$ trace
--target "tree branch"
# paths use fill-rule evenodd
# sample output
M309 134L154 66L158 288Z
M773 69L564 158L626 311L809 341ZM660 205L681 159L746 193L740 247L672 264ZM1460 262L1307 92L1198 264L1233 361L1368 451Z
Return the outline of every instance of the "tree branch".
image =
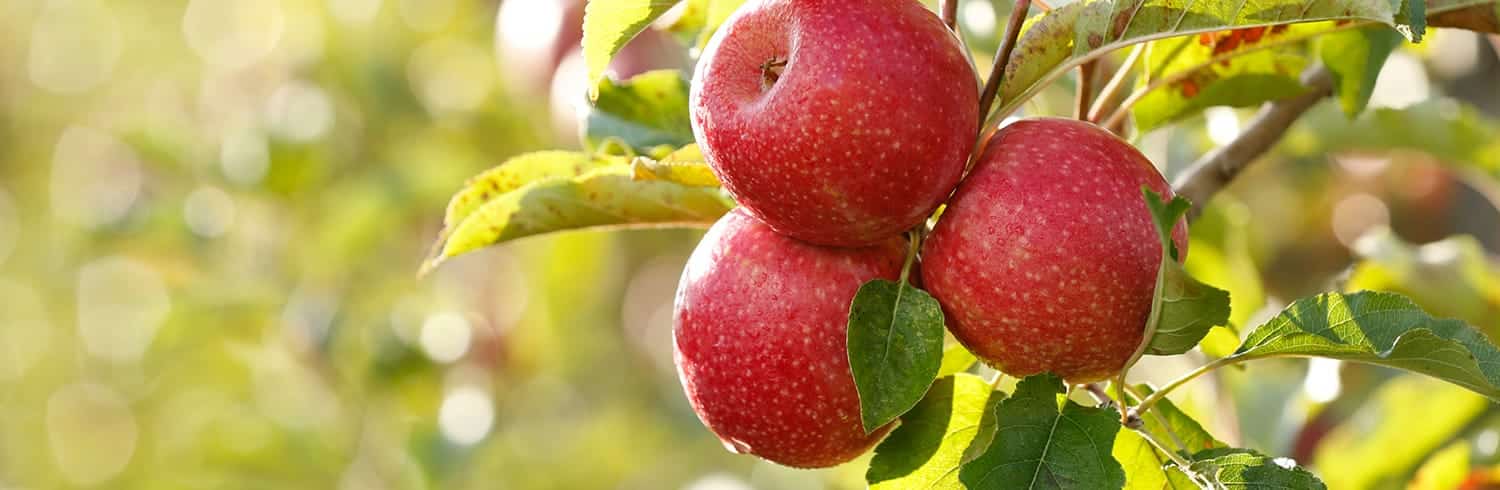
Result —
M1176 179L1173 186L1176 194L1190 200L1194 205L1188 216L1190 220L1196 219L1214 195L1233 180L1247 166L1282 138L1288 128L1304 113L1318 102L1332 93L1332 78L1326 68L1319 63L1302 74L1302 83L1310 88L1307 92L1291 98L1265 103L1253 120L1235 140L1210 152L1195 162Z
M1031 0L1017 0L1011 12L1005 33L1005 37L993 65L991 73L986 83L980 99L980 110L979 115L981 124L987 119L994 103L1022 26L1030 10Z

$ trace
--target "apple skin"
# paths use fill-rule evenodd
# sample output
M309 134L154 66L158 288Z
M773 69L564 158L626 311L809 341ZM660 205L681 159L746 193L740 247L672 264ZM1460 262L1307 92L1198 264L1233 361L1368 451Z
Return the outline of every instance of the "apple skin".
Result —
M846 335L849 306L862 283L878 278L897 280L904 261L906 242L894 236L868 248L838 248L817 246L780 235L738 207L712 226L690 257L676 293L674 315L675 363L688 400L702 421L732 452L753 454L782 465L801 468L826 467L846 462L865 452L884 435L890 425L866 435L861 422L859 399L847 356Z
M1171 189L1149 160L1131 145L1093 124L1068 119L1042 118L1018 121L996 132L970 175L961 183L922 250L924 286L943 306L950 331L973 353L1003 373L1020 377L1049 371L1075 383L1097 381L1117 373L1139 345L1151 306L1161 253L1158 236L1140 190L1144 185L1170 199ZM1188 246L1185 220L1174 227L1173 240L1184 257Z
M739 203L777 231L818 245L861 246L881 242L924 221L956 186L978 133L978 97L975 73L955 36L927 9L914 0L752 0L734 13L705 48L692 82L690 101L692 128L709 165ZM785 60L779 78L770 84L763 66Z

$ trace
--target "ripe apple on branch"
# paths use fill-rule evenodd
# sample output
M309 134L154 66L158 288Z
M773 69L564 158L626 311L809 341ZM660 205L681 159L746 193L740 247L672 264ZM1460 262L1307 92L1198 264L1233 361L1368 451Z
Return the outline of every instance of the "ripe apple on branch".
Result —
M1016 1L988 77L980 78L959 30L957 2L943 1L936 13L915 0L593 0L585 7L581 56L596 99L584 128L589 151L524 155L475 178L453 200L427 268L478 247L551 231L593 227L650 227L713 224L688 262L676 292L673 341L677 370L688 401L704 424L731 450L797 468L837 466L876 448L867 481L878 488L1123 488L1130 479L1170 486L1325 488L1314 474L1292 463L1221 443L1173 405L1167 394L1213 369L1269 357L1321 357L1394 367L1435 377L1500 401L1500 349L1463 322L1435 318L1395 293L1331 292L1302 299L1244 336L1240 347L1158 388L1128 383L1129 370L1145 355L1175 356L1195 349L1212 327L1229 326L1229 295L1187 274L1188 221L1308 109L1335 93L1352 116L1363 109L1395 30L1417 42L1429 26L1485 27L1474 16L1500 18L1500 8L1481 0L1412 0L1401 4L1275 0L1256 9L1225 9L1217 2L1106 0L1073 2L1031 17L1031 1ZM1237 139L1204 156L1169 185L1156 165L1122 137L1137 111L1152 107L1156 125L1190 115L1213 103L1262 108ZM651 72L621 82L604 77L611 58L675 7L670 30L703 41L690 82L671 72ZM1076 117L1008 118L1034 95L1078 67ZM1300 73L1285 71L1286 63L1239 62L1350 33ZM1246 76L1297 85L1291 92L1234 93ZM1102 89L1091 82L1101 59L1122 48L1131 49ZM1159 93L1179 80L1207 80L1218 86ZM1186 40L1174 54L1144 53L1143 45ZM973 419L973 429L930 432L961 417ZM1225 31L1244 43L1196 45ZM1141 80L1136 94L1118 97L1131 77ZM1177 70L1157 74L1145 59ZM1007 394L1005 375L1020 379Z

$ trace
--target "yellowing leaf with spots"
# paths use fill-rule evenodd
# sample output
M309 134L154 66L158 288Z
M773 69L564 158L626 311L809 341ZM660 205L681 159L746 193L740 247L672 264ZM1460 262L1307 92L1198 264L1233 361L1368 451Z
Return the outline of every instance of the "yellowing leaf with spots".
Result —
M1084 62L1128 45L1170 37L1237 29L1321 21L1353 21L1378 23L1398 27L1412 39L1420 39L1427 17L1479 5L1491 5L1494 0L1456 0L1392 2L1385 0L1268 0L1255 2L1188 1L1174 0L1080 0L1052 10L1028 22L1018 41L1001 86L998 115L1008 115L1048 83ZM1000 118L991 118L991 128L998 124Z
M600 227L624 228L631 227L708 226L733 207L732 201L716 186L691 185L654 178L640 178L631 158L606 155L588 155L570 152L541 152L519 156L470 180L450 201L444 227L423 269L429 270L449 258L493 244L544 233L574 229Z

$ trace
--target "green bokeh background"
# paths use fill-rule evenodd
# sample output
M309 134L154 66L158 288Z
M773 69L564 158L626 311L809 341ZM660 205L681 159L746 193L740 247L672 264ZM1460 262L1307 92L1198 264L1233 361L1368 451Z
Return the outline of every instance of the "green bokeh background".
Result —
M104 488L575 489L860 488L864 461L821 471L790 470L728 453L699 423L681 395L670 356L671 303L676 281L698 231L575 232L528 239L454 259L428 278L415 273L438 228L446 199L469 177L517 153L578 144L554 128L547 90L506 85L509 70L535 70L496 59L495 2L459 0L12 0L0 3L0 489ZM1493 113L1500 105L1500 65L1491 46L1473 35L1439 33L1425 48L1405 50L1404 81L1391 94L1409 93L1434 122L1477 128L1480 144L1433 150L1384 148L1361 132L1327 103L1219 201L1195 230L1190 269L1236 295L1236 322L1251 325L1295 297L1346 284L1408 291L1431 310L1500 332L1500 280L1490 255L1500 240L1491 190L1499 161ZM1222 374L1183 391L1184 405L1223 439L1311 463L1335 488L1398 487L1433 450L1455 443L1471 449L1475 466L1494 463L1495 407L1463 392L1403 402L1414 381L1385 370L1280 360ZM1249 116L1222 112L1140 138L1142 148L1172 174L1213 144L1212 130ZM1406 432L1374 447L1361 439L1395 423L1384 416L1430 399L1422 417L1441 423L1428 443ZM974 48L993 50L995 7L971 0L963 11ZM1409 449L1410 461L1377 474L1337 446ZM1073 82L1065 80L1025 109L1032 114L1066 114ZM1150 359L1137 373L1143 381L1169 379L1203 358ZM1220 332L1205 350L1234 346L1231 332ZM1420 386L1423 393L1446 393L1446 385Z

